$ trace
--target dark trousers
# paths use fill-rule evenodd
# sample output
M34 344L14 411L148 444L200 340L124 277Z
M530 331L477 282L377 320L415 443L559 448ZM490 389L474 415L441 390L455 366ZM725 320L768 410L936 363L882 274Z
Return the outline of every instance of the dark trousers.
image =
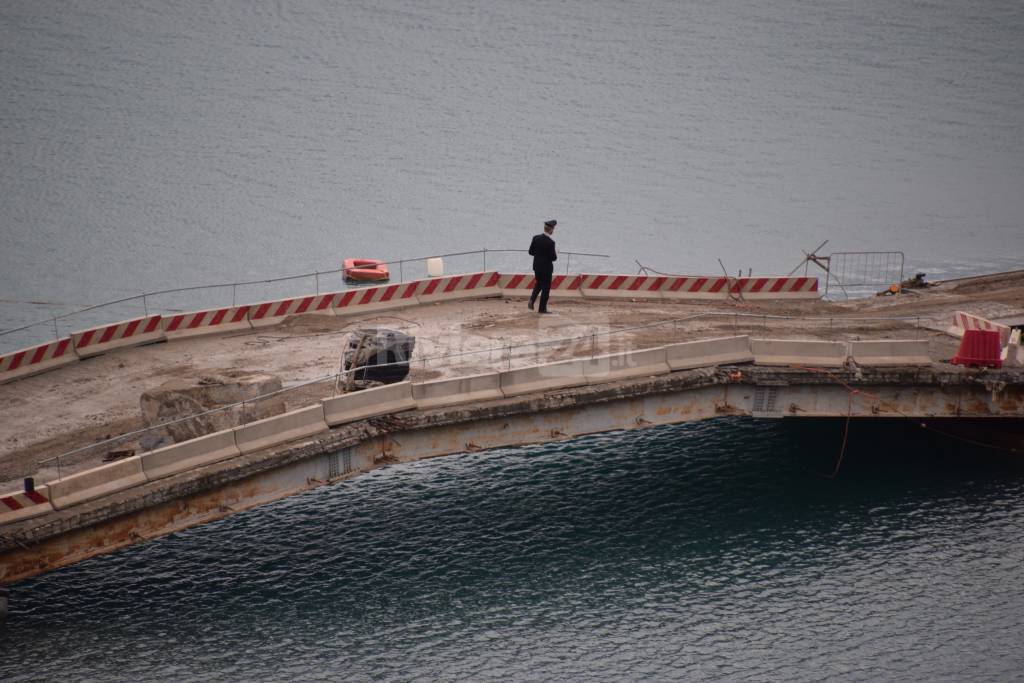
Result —
M539 306L539 311L543 312L547 310L547 305L550 293L553 271L548 271L534 270L536 283L531 295L530 300L531 307L539 295L540 299Z

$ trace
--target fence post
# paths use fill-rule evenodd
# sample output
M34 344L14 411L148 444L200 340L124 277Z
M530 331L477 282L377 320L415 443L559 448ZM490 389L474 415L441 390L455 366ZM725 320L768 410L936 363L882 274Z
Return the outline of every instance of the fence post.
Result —
M482 250L483 264L482 272L486 272L487 270L487 265L486 258L487 250L486 248Z
M399 281L401 282L405 282L404 277L404 271L403 267L404 261L400 259L399 264L400 276Z
M57 323L57 319L55 316L52 321L53 323L54 332L55 336L55 339L59 339L59 333Z
M148 316L148 310L147 295L148 294L144 293L142 295L142 299L144 307L144 313L147 318Z
M236 296L237 284L232 283L232 307L236 306Z
M566 262L566 274L568 275L570 272L571 254L572 256L571 252L567 253Z
M319 296L319 271L314 272L315 282L315 294Z

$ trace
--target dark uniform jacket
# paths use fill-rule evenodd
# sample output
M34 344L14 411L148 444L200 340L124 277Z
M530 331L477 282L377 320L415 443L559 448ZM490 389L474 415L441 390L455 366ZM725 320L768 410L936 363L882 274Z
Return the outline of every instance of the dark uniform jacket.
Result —
M557 260L557 256L555 248L555 242L544 232L533 237L528 253L534 257L533 264L533 269L536 271L549 273L553 271L553 262Z

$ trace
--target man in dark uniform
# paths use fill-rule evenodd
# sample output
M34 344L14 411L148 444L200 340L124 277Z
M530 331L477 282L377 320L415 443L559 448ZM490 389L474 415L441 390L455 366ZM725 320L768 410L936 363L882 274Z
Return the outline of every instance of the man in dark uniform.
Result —
M555 248L555 243L551 236L558 221L552 219L544 222L544 232L533 237L528 253L534 257L533 266L536 283L527 306L532 311L536 300L540 295L539 313L544 314L549 313L547 308L553 272L553 264L557 259Z

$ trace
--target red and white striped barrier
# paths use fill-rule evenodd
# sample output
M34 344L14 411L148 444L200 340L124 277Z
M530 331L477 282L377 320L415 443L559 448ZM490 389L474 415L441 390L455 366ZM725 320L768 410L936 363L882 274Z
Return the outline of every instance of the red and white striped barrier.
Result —
M582 274L580 282L581 293L586 298L625 298L648 299L661 299L661 288L669 278L664 276Z
M953 318L953 325L946 331L951 335L963 338L964 330L982 330L997 331L999 334L1001 346L1005 346L1008 342L1011 331L1009 326L993 322L982 317L961 311L955 311Z
M305 314L334 315L334 302L339 293L330 293L263 302L249 306L248 317L249 324L254 328L271 326L281 323L286 317Z
M47 486L41 486L32 491L19 491L7 494L0 494L0 525L11 523L53 511L54 509L50 501Z
M669 276L660 289L663 298L677 300L724 299L728 297L728 279L721 276Z
M530 297L536 282L534 275L530 274L500 274L498 284L503 296ZM550 293L552 297L583 297L580 289L581 277L577 275L555 275L552 279L552 283Z
M749 277L747 278L733 278L729 292L745 299L819 299L818 286L818 279L814 277Z
M337 294L333 305L335 315L355 315L367 312L392 309L416 305L418 301L415 295L419 282L414 282L350 289Z
M502 292L499 286L499 273L492 271L439 277L418 281L416 296L420 303L430 303L443 301L500 296Z
M175 339L187 337L222 333L232 331L253 329L248 319L249 305L239 306L183 313L163 318L162 323L165 336L169 339Z
M42 372L58 366L72 363L77 361L78 357L73 351L72 341L69 336L61 339L12 352L0 357L0 384L22 377Z
M73 332L71 336L73 341L75 352L80 358L95 356L120 347L134 346L152 342L166 340L161 325L162 316L158 314L119 322L104 326L78 332Z

